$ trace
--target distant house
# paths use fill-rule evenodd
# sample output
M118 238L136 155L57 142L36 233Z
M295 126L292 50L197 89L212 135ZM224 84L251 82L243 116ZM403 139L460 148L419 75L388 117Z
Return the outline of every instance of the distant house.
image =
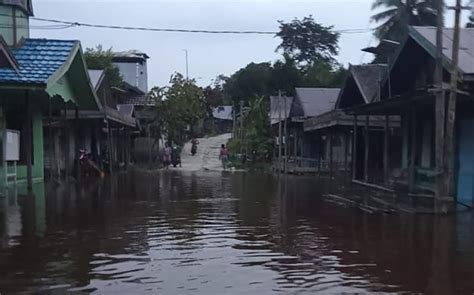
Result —
M278 145L281 143L283 151L282 154L294 159L297 163L294 164L303 168L309 168L316 169L317 165L317 158L322 148L318 140L309 134L305 134L304 129L304 123L307 119L327 112L334 108L339 93L339 89L331 88L295 88L296 93L295 97L280 97L271 96L270 116L273 132L275 136L276 147L274 157L278 156ZM283 131L281 140L278 140L279 128L279 122L283 122L287 121L287 139L285 139ZM289 148L286 152L284 147ZM285 110L285 100L286 102L286 113Z
M147 65L147 61L150 57L145 53L141 52L137 50L130 50L128 51L118 52L114 53L113 62L119 69L121 74L124 81L130 85L139 89L141 92L146 93L148 92L148 82Z
M410 27L408 39L401 44L398 54L394 62L390 66L390 76L386 77L381 86L381 95L375 97L369 104L354 109L354 113L358 115L367 115L400 116L402 120L401 141L396 145L388 145L388 155L397 150L401 151L396 163L392 161L387 164L384 182L390 188L407 190L415 195L420 193L424 195L435 193L435 179L437 174L435 156L435 87L433 77L435 67L436 45L436 27ZM453 155L457 163L451 176L455 178L456 187L454 193L457 197L457 201L470 206L474 206L474 169L472 164L474 157L474 135L472 126L474 125L474 106L472 102L474 95L474 29L461 29L460 38L459 65L460 77L456 116L455 144L456 148ZM448 85L450 77L452 42L444 42L443 54L444 76L444 82ZM453 29L444 29L443 34L444 40L452 40ZM369 162L373 160L374 155L369 151ZM368 182L378 182L369 177ZM446 92L446 98L450 95Z
M218 106L212 110L213 124L213 130L218 133L227 133L232 132L233 124L233 107L231 106Z
M386 75L387 69L387 65L371 64L366 65L351 65L342 88L338 94L337 100L332 110L313 117L306 120L304 124L304 130L310 134L312 138L319 141L321 147L319 156L317 157L321 159L319 169L326 171L352 171L354 160L358 159L356 167L358 173L363 173L363 167L364 161L363 157L364 145L366 135L362 127L366 125L366 120L358 120L356 123L358 127L357 140L353 141L354 125L354 120L353 116L346 113L346 110L356 106L364 105L370 102L376 96L380 93L380 84ZM384 125L384 121L382 117L370 116L368 121L372 137L380 138ZM353 157L353 145L355 141L359 147L357 150L362 153L357 157ZM369 163L372 166L379 166L378 163L382 157L378 157ZM373 140L373 143L377 145L383 144L383 135L380 140Z

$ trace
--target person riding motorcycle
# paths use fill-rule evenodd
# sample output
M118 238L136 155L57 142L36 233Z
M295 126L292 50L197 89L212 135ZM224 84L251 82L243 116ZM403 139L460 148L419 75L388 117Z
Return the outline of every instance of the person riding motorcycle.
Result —
M192 145L191 150L191 154L194 156L197 152L197 146L199 143L199 142L196 138L192 138L191 143Z

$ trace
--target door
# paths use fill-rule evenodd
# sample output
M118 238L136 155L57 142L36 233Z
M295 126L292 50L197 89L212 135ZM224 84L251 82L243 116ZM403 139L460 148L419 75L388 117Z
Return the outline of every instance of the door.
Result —
M468 118L470 119L461 119L459 126L459 166L457 190L457 198L458 202L471 206L473 205L474 187L474 119Z

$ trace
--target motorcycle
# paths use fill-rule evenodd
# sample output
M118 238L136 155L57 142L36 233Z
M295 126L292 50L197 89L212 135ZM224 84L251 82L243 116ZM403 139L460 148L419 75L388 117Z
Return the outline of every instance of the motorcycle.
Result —
M95 174L97 174L102 177L103 173L91 158L91 154L89 153L85 150L81 149L80 151L79 162L81 174L87 176Z
M179 167L183 167L181 165L181 161L180 152L178 148L176 147L174 147L171 156L171 165L172 163L173 167L177 167L179 164Z

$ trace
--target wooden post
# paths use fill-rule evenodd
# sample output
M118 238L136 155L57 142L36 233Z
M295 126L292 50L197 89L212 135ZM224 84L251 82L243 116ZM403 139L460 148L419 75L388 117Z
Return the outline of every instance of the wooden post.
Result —
M435 158L437 175L436 180L436 184L435 197L438 199L445 194L444 179L444 152L445 130L445 108L446 100L443 88L443 37L444 17L443 19L444 11L444 1L438 1L437 10L437 19L436 42L436 67L434 77L434 82L436 87L435 114L436 120Z
M358 122L357 115L354 115L353 137L353 141L352 158L352 178L355 180L357 177L357 141L358 133L357 135L358 127Z
M31 101L28 90L25 90L26 113L26 124L25 128L26 138L25 142L26 148L26 153L27 175L27 185L28 193L32 191L33 182L32 173L32 155L33 151L32 136L32 108Z
M112 147L112 137L111 132L112 132L108 118L105 119L106 123L107 132L108 148L108 153L109 169L109 173L113 173L113 168Z
M234 140L236 137L236 107L234 103L233 105L232 114L233 121L232 132L232 136Z
M369 120L370 116L368 115L366 115L365 130L365 150L364 169L364 181L367 182L369 181L369 158L368 160L369 154L369 129Z
M241 154L243 150L243 133L244 135L243 128L243 105L244 103L242 99L240 102L240 131L239 131L241 143L240 145L241 147Z
M318 156L318 172L319 176L321 175L322 163L322 148L324 144L324 141L320 135L319 139Z
M278 169L279 173L281 173L282 153L282 117L281 98L281 91L279 91L278 100L278 112L279 116L278 127L279 131L278 138Z
M329 140L329 145L330 151L329 149L329 154L330 176L333 177L334 171L333 154L333 147L334 137L333 130L331 130L330 129L328 138Z
M415 168L416 160L416 146L417 142L416 140L417 134L416 132L417 128L416 111L415 107L412 107L411 113L411 117L410 121L411 125L411 132L410 151L410 155L409 176L409 192L413 192L415 188L415 182L416 172Z
M298 140L298 131L296 130L294 130L294 149L293 153L295 158L297 157L297 152L298 144L297 146Z
M454 201L455 185L455 160L454 153L455 155L454 140L455 126L456 112L457 94L459 78L458 66L459 62L460 36L460 32L461 4L461 0L456 0L455 15L455 22L453 35L452 54L452 63L450 87L450 94L448 104L446 127L445 134L446 136L444 153L445 169L445 177L443 177L445 182L445 196Z
M70 169L69 171L70 165L70 141L67 114L67 105L68 104L64 103L64 113L63 115L64 125L63 129L64 133L64 138L65 142L64 147L65 153L64 151L65 157L65 179L68 180L70 175Z
M344 169L345 175L347 178L347 172L349 171L348 162L349 146L350 136L348 131L347 129L345 133L344 131L345 136L344 137L344 148L345 152L344 159Z
M384 164L383 163L384 169L384 181L387 186L389 182L389 131L390 133L389 126L389 116L386 115L385 118L384 138L384 154L383 158Z
M285 142L284 140L285 148L285 161L284 165L285 173L286 175L288 172L288 132L287 123L288 119L287 114L287 98L285 95L284 100L284 113L285 117L284 126L284 136Z
M53 119L52 110L52 99L51 97L48 101L48 134L48 140L50 148L49 151L49 165L50 167L49 172L50 180L52 180L54 176L54 170L55 148L55 144L54 140L52 123Z
M77 106L75 108L75 130L76 154L76 162L77 160L76 167L76 176L78 181L82 180L81 179L81 175L80 158L80 153L81 155L80 149L79 142L81 138L80 133L79 111L79 110Z

